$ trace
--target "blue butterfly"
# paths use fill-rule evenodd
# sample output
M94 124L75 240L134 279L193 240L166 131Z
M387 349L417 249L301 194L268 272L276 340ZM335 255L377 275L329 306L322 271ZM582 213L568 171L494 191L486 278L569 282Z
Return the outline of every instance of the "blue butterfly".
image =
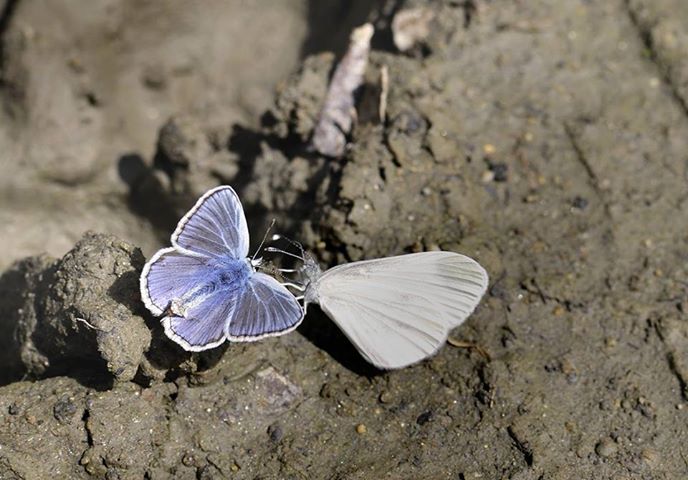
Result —
M225 341L253 341L290 332L296 328L303 319L304 311L293 295L273 277L255 270L262 260L248 259L249 235L246 219L238 196L230 186L220 186L205 193L181 220L171 237L172 247L159 250L144 267L140 279L141 296L146 307L156 316L161 316L166 335L188 351L200 351L219 346Z

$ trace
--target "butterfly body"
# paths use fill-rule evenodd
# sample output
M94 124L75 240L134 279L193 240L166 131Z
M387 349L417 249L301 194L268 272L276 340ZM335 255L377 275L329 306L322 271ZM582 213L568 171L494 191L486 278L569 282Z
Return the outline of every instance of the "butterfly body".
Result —
M169 311L178 316L187 316L189 310L207 299L212 295L218 294L231 295L243 289L251 275L256 272L248 259L239 260L229 257L210 258L206 262L208 273L199 284L189 289L179 297L173 298L170 302Z

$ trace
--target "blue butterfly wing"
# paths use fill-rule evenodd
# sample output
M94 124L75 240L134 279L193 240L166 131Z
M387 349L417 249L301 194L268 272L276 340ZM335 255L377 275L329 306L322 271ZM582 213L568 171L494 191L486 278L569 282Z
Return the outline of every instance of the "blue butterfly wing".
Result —
M145 265L140 278L140 288L142 299L147 308L155 315L162 315L168 308L172 300L179 298L203 282L210 272L210 267L206 264L206 257L188 255L173 247L159 250Z
M167 336L188 351L200 351L216 347L223 343L226 339L226 324L236 306L236 296L237 292L219 291L212 294L196 305L188 309L184 317L172 315L164 317L162 323Z
M273 278L257 271L249 277L244 289L236 298L236 304L226 328L226 336L231 341L253 341L272 336L277 336L294 330L302 321L304 314L303 309L292 294L282 285Z
M228 186L221 186L209 191L200 198L195 205L180 221L171 238L172 245L189 252L210 257L228 256L238 259L243 259L248 255L249 243L249 235L246 219L239 198L233 189Z

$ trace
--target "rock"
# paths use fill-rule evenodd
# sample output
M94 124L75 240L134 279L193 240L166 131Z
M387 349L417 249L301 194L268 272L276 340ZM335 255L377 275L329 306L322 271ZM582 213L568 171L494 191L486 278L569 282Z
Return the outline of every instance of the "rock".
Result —
M613 440L609 439L603 439L597 444L595 448L595 452L601 457L605 458L615 455L618 449L617 444Z

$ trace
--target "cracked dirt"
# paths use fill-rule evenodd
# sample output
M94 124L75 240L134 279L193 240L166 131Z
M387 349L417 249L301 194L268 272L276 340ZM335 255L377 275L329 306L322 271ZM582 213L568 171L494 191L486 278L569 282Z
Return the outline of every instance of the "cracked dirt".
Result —
M2 21L3 174L0 185L4 272L0 277L0 425L0 478L294 478L682 479L688 477L688 122L687 99L688 6L678 0L470 1L344 2L328 9L318 2L284 1L267 10L241 2L212 2L194 12L123 1L94 2L81 10L66 2L22 2L8 2ZM252 344L232 344L201 355L188 355L169 342L138 300L136 282L145 258L167 242L175 221L205 189L223 183L233 184L244 202L255 244L273 217L280 231L302 240L325 265L419 250L450 249L475 257L490 272L490 290L474 315L451 336L490 352L445 346L436 357L401 371L377 372L362 361L343 335L314 307L296 333ZM368 20L378 27L349 149L341 162L324 159L306 148L331 71L352 27ZM390 18L398 9L431 6L436 14L423 44L401 54L391 44ZM382 123L362 106L376 99L382 66L389 70L390 86L386 118ZM70 28L50 27L52 17Z

